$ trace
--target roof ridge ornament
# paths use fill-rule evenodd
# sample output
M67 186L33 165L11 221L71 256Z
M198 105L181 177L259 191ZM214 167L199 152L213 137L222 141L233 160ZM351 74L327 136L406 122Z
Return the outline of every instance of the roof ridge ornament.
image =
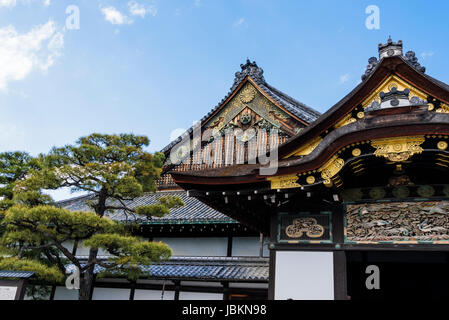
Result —
M379 96L381 100L381 102L374 101L374 102L364 110L368 112L376 110L383 109L398 107L409 107L426 105L427 103L421 100L415 96L410 99L409 100L410 90L407 88L401 91L396 88L397 87L392 87L389 92L380 92Z
M379 60L375 57L369 58L367 67L365 73L361 77L363 81L368 78L375 68L383 58L387 57L398 56L402 56L406 62L420 72L425 73L426 68L422 66L418 63L418 59L414 51L409 51L403 56L403 44L402 39L394 43L390 36L385 44L379 43L378 46Z
M231 90L232 91L236 88L245 77L249 75L253 80L258 81L265 82L265 80L263 76L263 69L259 67L255 61L251 62L248 58L246 62L246 63L240 65L241 69L241 71L235 73L235 78L234 83Z
M414 67L414 68L423 73L425 73L426 69L425 67L420 65L420 63L418 63L418 59L414 51L408 51L405 55L405 60Z

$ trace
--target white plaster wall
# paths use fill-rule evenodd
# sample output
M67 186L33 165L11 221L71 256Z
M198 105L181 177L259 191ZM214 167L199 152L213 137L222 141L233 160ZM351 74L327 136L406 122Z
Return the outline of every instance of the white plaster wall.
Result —
M275 300L282 300L291 299L296 300L334 300L334 294L333 259L333 252L315 252L293 251L276 251L275 274Z
M136 289L135 291L134 300L174 300L174 291L165 291L164 294L163 299L161 299L162 294L162 290L144 290Z
M161 241L165 243L170 246L173 251L173 256L226 256L227 252L227 238L155 238L154 241Z
M258 257L260 254L260 237L233 237L232 242L232 256L254 256ZM269 252L266 239L264 239L263 246L263 257L269 257Z
M106 288L94 288L92 299L93 300L129 300L130 294L130 289L126 289Z
M76 255L89 255L89 251L90 249L82 245L81 241L78 245L76 253ZM71 252L72 252L73 248L73 241L67 241L63 243L63 246ZM99 249L99 255L108 255L110 254L106 251L102 249Z
M179 300L223 300L223 294L219 293L209 293L189 292L183 292L181 291L179 296Z

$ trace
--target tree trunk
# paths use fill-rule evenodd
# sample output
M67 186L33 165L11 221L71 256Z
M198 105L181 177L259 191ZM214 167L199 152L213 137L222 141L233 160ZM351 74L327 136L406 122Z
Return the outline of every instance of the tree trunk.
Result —
M90 300L93 286L94 278L94 266L96 265L93 265L87 269L82 275L80 281L79 298L77 299L82 300ZM98 253L98 249L95 249L91 248L89 252L89 256L88 263L89 263L95 259L96 259Z

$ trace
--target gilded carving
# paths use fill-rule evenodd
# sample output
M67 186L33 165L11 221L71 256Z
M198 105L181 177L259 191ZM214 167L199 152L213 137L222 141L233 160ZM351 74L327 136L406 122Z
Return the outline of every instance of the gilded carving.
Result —
M243 86L238 95L230 100L223 110L213 117L206 125L207 128L212 127L216 128L218 131L224 129L230 122L234 120L236 116L242 112L245 108L249 108L274 127L279 129L280 125L280 119L284 119L288 118L287 114L277 108L264 96L258 93L257 89L249 82Z
M347 205L346 220L346 231L347 241L356 242L371 242L375 243L381 241L397 242L422 241L436 242L449 240L449 201L430 201L428 202L407 202L375 203L353 204Z
M378 157L384 157L390 161L395 162L400 162L405 161L415 154L420 154L424 150L420 146L425 140L424 136L411 136L407 137L389 138L374 140L370 144L377 150L373 153Z
M305 156L313 152L314 149L321 143L322 139L321 137L317 137L304 145L292 153L285 157L286 158L290 157L291 156Z
M296 188L301 187L301 185L297 183L298 178L297 175L291 175L287 176L274 177L266 178L270 181L271 185L271 189L279 189L292 188Z
M351 114L349 114L346 116L334 126L336 129L347 125L349 124L357 121L354 117L353 119Z
M322 167L317 171L321 172L321 177L325 180L330 179L336 175L343 167L345 163L343 159L339 158L337 157L339 156L334 156Z
M441 113L449 113L449 106L445 105L446 104L442 104L441 103L440 108L439 108L434 112Z
M325 230L323 226L319 225L316 219L308 217L306 218L297 218L293 220L293 224L286 227L285 232L288 237L293 238L301 238L305 232L307 237L312 238L318 238L323 236Z
M250 103L254 98L256 94L256 91L254 87L250 85L248 85L244 87L240 93L239 96L240 101L244 103Z

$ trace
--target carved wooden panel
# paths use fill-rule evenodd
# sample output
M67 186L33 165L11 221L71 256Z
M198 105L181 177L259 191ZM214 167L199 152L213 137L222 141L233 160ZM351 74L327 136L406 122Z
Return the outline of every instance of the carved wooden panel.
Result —
M351 204L346 205L345 230L346 241L360 243L380 243L384 242L395 243L449 243L449 201L429 201L411 202L393 202L373 203Z

